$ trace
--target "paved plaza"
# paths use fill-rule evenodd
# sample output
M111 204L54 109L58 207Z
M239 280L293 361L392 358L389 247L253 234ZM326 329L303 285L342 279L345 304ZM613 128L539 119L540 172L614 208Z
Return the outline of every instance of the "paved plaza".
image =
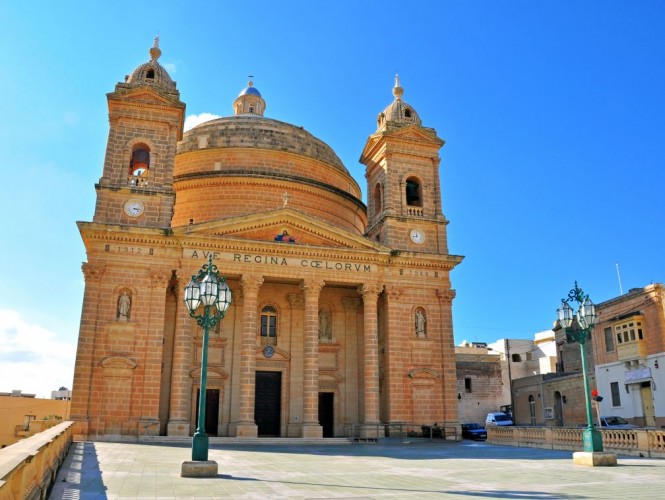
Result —
M485 499L492 498L515 499L623 499L649 496L656 499L665 489L665 460L620 456L618 466L590 468L573 465L571 452L497 446L484 443L436 441L402 443L398 441L389 443L341 445L211 445L210 459L219 463L219 475L215 478L180 478L180 463L190 459L189 447L169 445L86 442L74 443L53 487L50 499L199 498L271 499L423 499L430 498Z

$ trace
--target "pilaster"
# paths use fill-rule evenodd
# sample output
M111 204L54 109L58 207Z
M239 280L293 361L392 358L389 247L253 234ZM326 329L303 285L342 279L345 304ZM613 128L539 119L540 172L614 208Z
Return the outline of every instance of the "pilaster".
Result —
M101 285L105 270L103 266L83 262L82 269L85 281L85 288L77 350L76 363L73 382L72 401L70 417L75 422L74 435L76 439L85 439L89 433L90 404L91 388L93 372L98 310L99 305L101 301L100 297Z
M242 334L239 377L240 375L240 386L239 417L238 422L231 426L231 432L238 437L257 437L258 431L254 418L256 355L257 315L258 293L263 281L263 277L258 275L244 275L241 279L243 298L243 311Z
M322 428L319 423L318 411L319 369L318 302L321 290L325 283L319 280L311 279L306 279L301 284L305 300L304 342L303 395L303 416L302 437L322 437Z
M377 310L378 295L383 287L377 284L365 284L358 287L358 292L363 296L364 310L363 355L364 365L363 369L364 387L364 417L363 422L365 426L361 433L362 437L375 437L377 430L376 426L379 422L379 380Z

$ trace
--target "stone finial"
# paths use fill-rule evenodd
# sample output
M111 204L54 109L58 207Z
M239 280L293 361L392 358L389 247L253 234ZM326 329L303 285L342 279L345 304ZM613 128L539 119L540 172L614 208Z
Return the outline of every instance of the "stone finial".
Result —
M155 61L160 57L162 53L160 49L159 48L159 35L157 35L156 37L155 35L153 47L150 48L149 53L152 61Z
M397 73L395 76L395 85L393 89L393 95L394 95L396 99L401 100L404 90L400 85L399 75Z

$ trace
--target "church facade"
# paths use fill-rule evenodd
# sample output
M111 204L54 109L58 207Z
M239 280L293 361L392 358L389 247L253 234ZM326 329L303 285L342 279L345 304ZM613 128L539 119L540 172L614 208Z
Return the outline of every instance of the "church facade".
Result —
M183 302L184 286L211 256L230 287L234 299L224 318L210 333L207 369L206 433L213 436L329 437L383 433L382 424L405 423L458 426L457 398L450 272L463 258L449 254L440 192L439 151L444 143L431 128L424 127L417 112L402 99L403 91L396 77L392 103L378 116L377 130L368 138L359 160L366 166L367 206L363 203L359 186L329 146L299 127L265 117L266 102L251 82L233 102L233 116L215 119L183 132L185 106L173 81L158 61L161 52L156 41L148 62L139 66L107 96L110 126L102 176L95 186L97 199L93 221L77 223L88 255L83 267L85 289L75 370L71 414L78 438L192 435L196 429L203 334Z

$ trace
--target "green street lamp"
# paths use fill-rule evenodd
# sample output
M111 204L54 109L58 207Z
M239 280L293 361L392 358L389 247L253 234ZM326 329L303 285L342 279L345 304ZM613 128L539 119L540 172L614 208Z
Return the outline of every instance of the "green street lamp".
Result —
M198 415L198 425L192 441L192 461L207 461L209 445L208 437L205 431L206 392L207 374L207 353L209 329L215 327L219 321L224 318L226 311L232 300L231 291L224 278L220 275L217 267L212 262L212 255L208 263L203 265L198 274L193 276L190 282L185 288L185 295L184 300L191 317L195 318L198 325L203 328L203 334Z
M567 342L572 343L577 342L580 346L587 416L587 427L583 433L584 452L603 452L601 432L594 428L592 412L591 395L588 376L585 343L591 336L591 331L595 323L596 318L595 307L590 299L578 286L576 281L575 286L569 293L567 298L561 300L561 307L557 310L559 323L566 333ZM570 305L574 301L579 305L576 315ZM577 328L571 328L574 318L576 318Z

